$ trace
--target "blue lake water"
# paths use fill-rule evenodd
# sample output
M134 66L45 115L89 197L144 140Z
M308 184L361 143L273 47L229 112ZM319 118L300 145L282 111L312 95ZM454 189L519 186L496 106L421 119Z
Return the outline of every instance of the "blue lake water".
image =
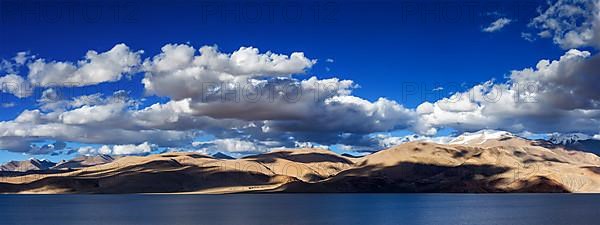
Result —
M166 224L170 225L185 224L238 224L242 225L263 224L300 224L304 225L325 224L427 224L435 225L462 224L505 224L509 225L556 224L574 225L579 224L600 224L600 195L548 194L248 194L234 195L0 195L0 224L83 224L87 225L104 224Z

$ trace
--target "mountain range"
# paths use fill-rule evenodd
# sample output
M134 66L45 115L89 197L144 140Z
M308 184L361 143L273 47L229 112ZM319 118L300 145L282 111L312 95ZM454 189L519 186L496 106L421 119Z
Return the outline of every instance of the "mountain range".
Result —
M51 168L55 166L57 164L56 163L48 161L49 160L40 160L32 158L24 161L11 161L7 163L0 166L0 171L21 172L25 172L33 170L46 170Z
M33 168L28 173L4 174L0 178L0 193L192 193L196 194L235 193L310 192L404 192L408 193L453 192L485 193L490 192L600 192L600 157L592 153L570 149L573 144L595 140L589 139L557 143L550 140L530 140L505 132L483 131L461 135L442 144L424 140L411 140L393 147L360 157L347 155L340 155L328 150L315 148L283 149L236 159L221 153L212 156L188 152L173 152L144 156L113 157L109 156L86 156L52 165L29 167L33 162L19 164L12 162L1 167L23 172L26 168Z

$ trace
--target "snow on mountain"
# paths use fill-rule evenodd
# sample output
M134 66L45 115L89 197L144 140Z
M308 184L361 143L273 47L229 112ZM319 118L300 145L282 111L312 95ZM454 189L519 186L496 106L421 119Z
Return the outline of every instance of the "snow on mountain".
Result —
M432 137L430 136L423 136L415 134L412 134L404 136L393 136L381 134L376 136L380 147L384 148L388 148L399 145L405 143L412 142L416 141L427 142L442 144L448 144L455 137L445 136Z
M408 135L400 137L401 136L393 136L382 134L380 134L376 136L378 142L380 147L387 148L392 147L398 145L409 142L418 141L429 141L433 138L432 137L422 136L415 134Z
M550 136L548 140L554 144L557 144L566 145L581 141L586 140L592 139L592 137L588 135L580 133L576 133L564 134L555 133L551 135Z
M489 130L482 130L475 132L469 133L471 132L466 132L449 141L448 144L482 144L489 140L493 140L508 137L515 137L515 135L509 132L503 131L493 130Z
M500 139L506 137L516 137L515 135L509 132L496 130L482 130L470 133L466 132L460 135L455 137L451 136L439 136L435 137L425 136L414 134L409 135L400 137L401 136L393 136L381 134L377 136L380 147L387 148L409 142L418 141L435 143L442 144L482 144L488 140Z

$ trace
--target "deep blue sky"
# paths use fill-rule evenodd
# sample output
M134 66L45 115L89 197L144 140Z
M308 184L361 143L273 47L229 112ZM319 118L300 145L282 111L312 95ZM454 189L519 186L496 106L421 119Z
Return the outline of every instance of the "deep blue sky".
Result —
M12 58L16 52L26 51L50 60L79 60L90 48L102 53L118 43L125 43L133 49L145 51L144 57L155 55L165 43L190 43L197 47L216 44L225 52L230 52L242 46L253 46L265 51L289 54L294 51L302 51L310 58L320 61L307 75L315 75L320 78L337 77L353 80L361 86L354 94L372 100L381 97L388 97L412 108L425 100L418 96L403 96L403 83L422 84L427 91L438 86L479 83L494 78L500 81L511 70L534 66L541 59L554 59L565 53L548 39L530 42L523 39L520 33L528 31L527 24L536 14L536 7L545 6L544 2L509 1L505 2L472 1L468 3L456 1L428 1L364 3L360 2L247 2L150 1L138 2L106 1L77 3L65 1L2 1L0 3L0 58ZM135 76L134 82L124 81L100 85L106 93L125 88L132 91L134 95L141 96L142 86L138 83L142 76ZM35 96L27 100L21 100L16 107L1 110L0 120L12 119L25 108L35 108ZM482 28L501 17L511 18L515 21L496 33L482 32ZM3 93L3 98L10 100L12 96ZM427 100L436 100L439 96L430 96ZM329 58L334 59L333 64L325 61ZM452 90L443 90L443 95Z
M433 86L450 82L474 84L494 77L500 79L510 70L533 66L540 59L560 56L564 52L547 39L529 42L521 38L520 32L527 31L526 23L536 14L535 8L545 3L531 2L497 2L493 4L486 1L466 3L451 1L452 5L448 6L439 1L425 2L383 2L375 3L311 2L307 3L295 2L276 3L238 2L155 1L147 3L137 2L94 2L80 3L64 2L57 4L36 1L23 3L2 1L2 21L0 40L1 45L0 56L10 58L18 51L29 51L47 59L66 60L76 60L81 58L87 50L106 51L117 43L125 43L132 48L145 50L145 56L156 54L164 44L189 42L196 46L217 44L224 52L232 51L242 46L254 46L264 51L287 53L294 51L304 51L308 57L321 60L310 73L322 77L336 76L354 80L363 87L356 92L360 96L370 99L385 96L402 102L410 107L420 103L422 99L402 98L400 89L403 82L414 82ZM498 18L495 13L516 20L499 32L491 33L480 32L482 28ZM324 62L328 58L335 59L334 63Z

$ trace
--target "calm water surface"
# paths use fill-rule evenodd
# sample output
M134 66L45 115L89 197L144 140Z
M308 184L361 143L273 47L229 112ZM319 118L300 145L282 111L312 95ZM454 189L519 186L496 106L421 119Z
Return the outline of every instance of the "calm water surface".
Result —
M600 224L600 195L544 194L501 194L493 195L471 194L265 194L243 195L238 195L0 195L0 224L83 224L87 225L104 224L166 224L170 225L185 224L238 224L242 225L263 224L300 224L304 225L325 224L426 224L430 225L451 224L505 224L509 225L556 224L572 225L577 224Z

